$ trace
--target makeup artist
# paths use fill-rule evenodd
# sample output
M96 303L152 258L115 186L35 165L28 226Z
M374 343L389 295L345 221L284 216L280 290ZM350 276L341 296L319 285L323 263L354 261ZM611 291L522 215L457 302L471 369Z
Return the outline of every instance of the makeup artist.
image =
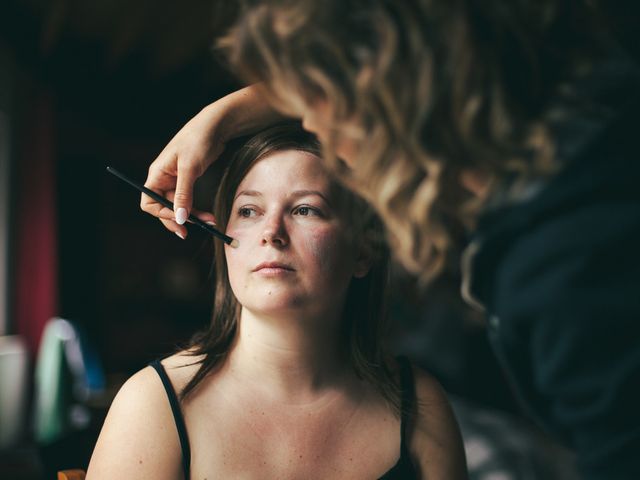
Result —
M237 249L215 239L215 298L211 325L184 350L144 369L127 381L112 404L90 463L86 480L122 478L163 480L215 478L296 479L466 479L464 451L458 428L446 398L436 381L405 360L389 358L383 346L388 253L382 239L381 225L362 201L334 182L324 168L317 139L295 122L269 128L253 136L237 153L222 179L214 204L218 228L239 242Z
M215 160L227 140L287 115L297 117L324 142L326 165L347 184L370 201L386 224L394 255L424 283L440 272L449 243L448 220L453 217L466 223L472 236L463 258L463 293L469 302L486 312L489 336L496 353L530 415L573 450L583 478L608 480L640 478L640 255L640 162L636 153L640 82L637 65L613 39L593 2L549 0L494 1L408 0L383 1L329 0L322 2L301 0L285 2L251 1L222 44L239 76L252 85L206 107L175 136L150 167L146 186L175 194L175 213L143 198L142 209L158 217L170 231L187 234L182 221L191 209L192 183Z

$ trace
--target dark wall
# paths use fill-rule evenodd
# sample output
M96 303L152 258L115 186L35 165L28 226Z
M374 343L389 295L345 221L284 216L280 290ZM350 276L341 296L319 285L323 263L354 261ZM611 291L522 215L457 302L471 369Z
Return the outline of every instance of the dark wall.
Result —
M109 164L144 182L148 166L179 128L207 104L239 86L217 60L211 48L219 19L206 1L176 7L174 2L159 2L149 5L144 17L133 26L144 30L129 34L130 41L114 50L122 41L118 33L133 12L123 3L121 13L112 13L113 26L103 25L99 32L83 28L82 14L90 25L96 13L68 10L57 15L67 15L52 27L57 17L51 9L57 2L6 2L0 8L0 43L16 67L12 80L19 84L13 95L16 147L39 139L30 137L30 111L41 96L52 98L56 195L59 262L59 315L82 324L102 355L107 371L132 372L154 357L169 352L207 321L210 313L210 239L196 230L184 242L167 232L157 220L139 211L139 195L104 170ZM198 185L203 208L210 206L214 185L205 178ZM184 41L179 48L168 40L183 35ZM165 28L166 35L155 34L148 25ZM19 215L19 205L13 205L13 213Z

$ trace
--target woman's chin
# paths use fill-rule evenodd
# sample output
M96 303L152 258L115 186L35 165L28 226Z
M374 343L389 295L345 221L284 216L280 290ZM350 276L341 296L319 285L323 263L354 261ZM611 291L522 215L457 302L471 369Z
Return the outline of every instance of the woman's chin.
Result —
M268 291L260 295L255 295L245 303L240 298L239 300L242 305L256 315L267 316L289 315L292 313L300 313L306 304L305 300L298 295L294 295L283 292L272 291Z

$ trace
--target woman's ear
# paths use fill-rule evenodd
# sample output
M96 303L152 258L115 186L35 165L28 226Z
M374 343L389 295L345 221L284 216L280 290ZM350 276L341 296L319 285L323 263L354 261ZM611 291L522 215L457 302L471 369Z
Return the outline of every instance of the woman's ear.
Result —
M371 243L364 240L360 242L358 250L358 255L355 263L353 275L356 278L362 278L366 276L369 272L373 264L374 252Z

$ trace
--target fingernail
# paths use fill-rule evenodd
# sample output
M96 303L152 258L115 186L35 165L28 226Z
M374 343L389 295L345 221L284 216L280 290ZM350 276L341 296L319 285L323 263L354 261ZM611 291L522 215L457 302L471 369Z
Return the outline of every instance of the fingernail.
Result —
M209 225L216 226L216 223L212 221L206 221L208 222L204 222Z
M185 237L179 232L174 232L177 236L183 240L185 240Z
M188 217L187 212L185 208L178 208L176 212L175 213L175 221L180 225L184 224Z

